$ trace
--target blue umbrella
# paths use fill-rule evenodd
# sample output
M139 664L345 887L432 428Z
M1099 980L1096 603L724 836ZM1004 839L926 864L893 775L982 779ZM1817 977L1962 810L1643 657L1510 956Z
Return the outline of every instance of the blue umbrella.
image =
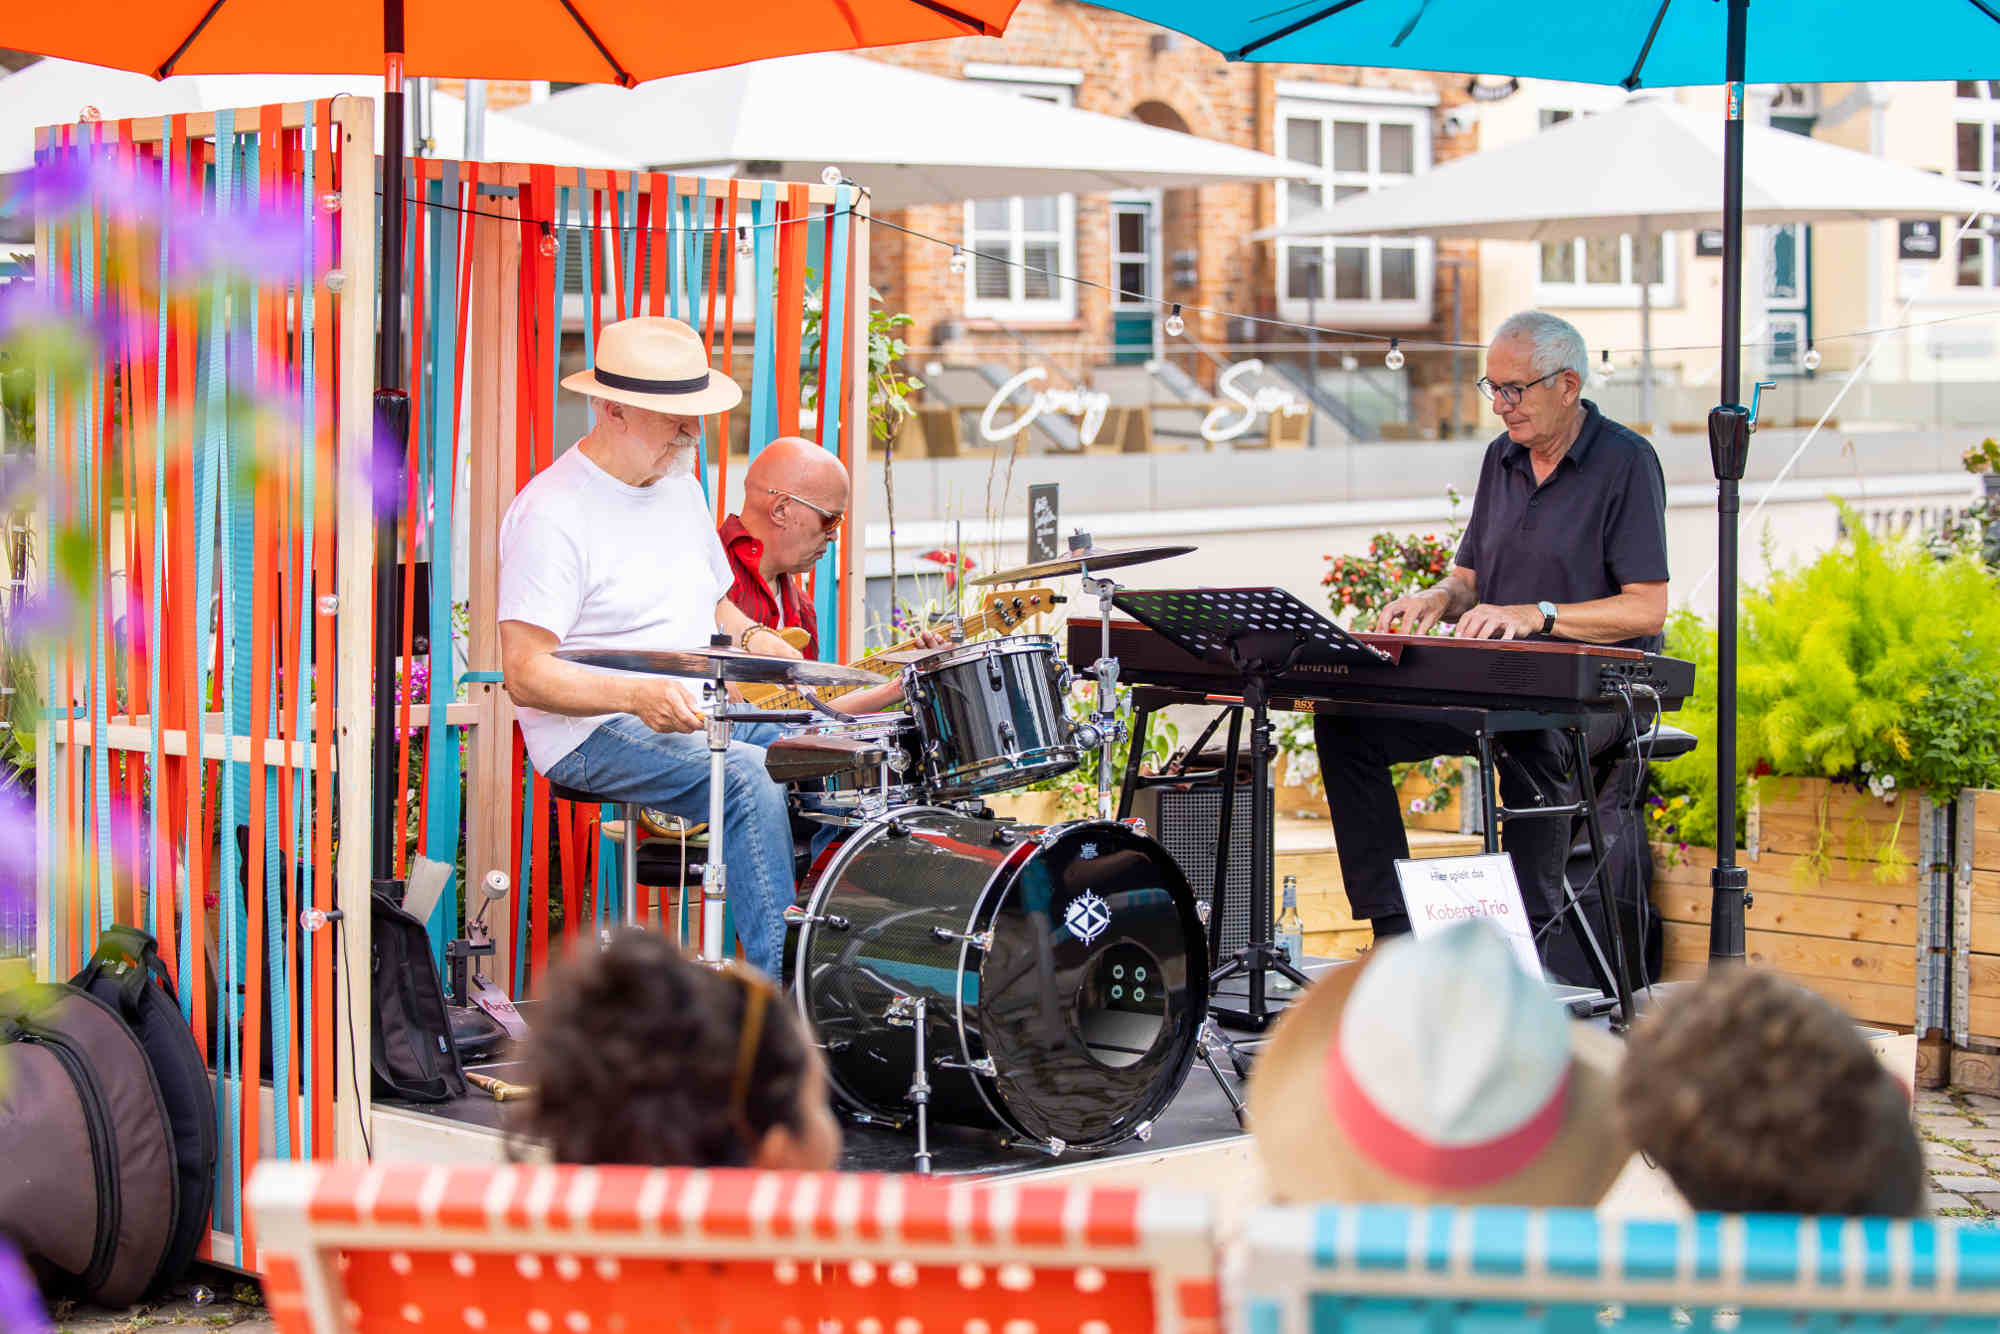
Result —
M1548 0L1534 5L1497 0L1305 0L1301 3L1218 4L1213 0L1097 0L1100 6L1175 29L1240 60L1498 74L1641 88L1726 83L1721 403L1708 414L1711 454L1718 483L1717 862L1712 878L1711 962L1744 957L1744 896L1748 875L1735 858L1737 602L1739 484L1747 460L1749 413L1740 403L1744 83L1973 79L2000 70L2000 0L1909 0L1893 7L1875 0L1756 0L1619 0Z

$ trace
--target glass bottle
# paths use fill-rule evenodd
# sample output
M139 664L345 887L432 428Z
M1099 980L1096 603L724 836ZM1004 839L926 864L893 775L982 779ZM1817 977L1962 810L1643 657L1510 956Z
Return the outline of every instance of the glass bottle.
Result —
M1274 942L1294 967L1302 967L1304 958L1302 921L1297 904L1297 877L1287 874L1282 880L1282 910L1275 927ZM1297 990L1297 984L1281 973L1273 973L1268 980L1273 991L1288 992Z

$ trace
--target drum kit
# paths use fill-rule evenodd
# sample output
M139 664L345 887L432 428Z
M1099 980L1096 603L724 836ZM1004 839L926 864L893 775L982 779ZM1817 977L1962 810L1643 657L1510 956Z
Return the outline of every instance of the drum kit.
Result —
M1113 583L1102 572L1188 553L1189 546L1103 549L1078 532L1065 556L982 577L983 586L1077 575L1098 604L1105 649L1093 667L1095 711L1074 718L1067 707L1072 672L1051 636L1020 634L896 654L908 713L843 714L814 688L880 685L878 670L753 655L725 646L679 652L559 651L559 657L593 667L703 679L711 768L710 848L724 825L722 764L733 724L765 720L794 726L768 747L768 772L787 787L793 812L838 832L813 863L787 920L783 985L822 1044L836 1094L857 1119L915 1129L915 1168L929 1171L929 1118L997 1132L1009 1141L1053 1154L1144 1139L1199 1057L1242 1113L1240 1102L1208 1051L1208 958L1202 916L1182 869L1137 821L1111 818L1112 747L1124 734L1113 703L1119 664L1108 652ZM1097 818L1037 827L996 818L983 799L1076 769L1091 749L1098 757ZM712 856L704 874L702 959L721 961L725 868ZM809 710L745 709L727 687L746 682L792 686Z

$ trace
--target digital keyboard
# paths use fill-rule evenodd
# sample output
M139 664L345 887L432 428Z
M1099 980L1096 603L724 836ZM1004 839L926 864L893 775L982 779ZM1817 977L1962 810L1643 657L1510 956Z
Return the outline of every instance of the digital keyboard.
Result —
M1499 641L1361 633L1355 637L1385 653L1386 662L1300 662L1270 682L1274 703L1293 700L1358 701L1451 707L1549 706L1570 709L1624 709L1627 687L1645 687L1657 694L1660 710L1678 710L1694 687L1693 663L1629 648L1550 641ZM1127 685L1164 687L1208 694L1242 688L1242 676L1227 664L1197 659L1154 630L1133 620L1112 620L1110 653L1119 660L1119 680ZM1067 652L1071 665L1081 672L1100 656L1100 623L1078 619L1068 622ZM1645 689L1633 694L1641 710L1651 712Z

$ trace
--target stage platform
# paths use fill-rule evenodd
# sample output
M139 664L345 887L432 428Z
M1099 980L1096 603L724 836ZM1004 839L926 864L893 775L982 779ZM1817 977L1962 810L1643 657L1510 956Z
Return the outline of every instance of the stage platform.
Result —
M1093 1182L1126 1184L1175 1183L1248 1199L1259 1176L1246 1132L1239 1127L1226 1095L1198 1059L1171 1104L1156 1120L1150 1140L1133 1139L1098 1153L1075 1151L1053 1158L1037 1150L1008 1146L994 1133L938 1124L930 1129L934 1174L1006 1185L1087 1175ZM510 1155L509 1119L521 1104L496 1102L478 1091L439 1105L376 1100L372 1122L375 1157L379 1160L446 1162L502 1162ZM844 1143L840 1166L843 1171L900 1172L912 1170L913 1132L855 1122L842 1116ZM468 1065L467 1069L510 1081L520 1078L522 1066L509 1055L495 1061ZM1263 1036L1225 1031L1247 1062L1253 1062ZM1216 1048L1217 1063L1240 1097L1243 1089L1226 1051ZM1216 999L1241 1003L1243 982L1236 978L1222 987ZM538 1156L533 1144L515 1139L511 1152L526 1159ZM1341 963L1309 958L1306 969L1316 975ZM1285 993L1272 993L1274 1009L1290 999ZM533 1002L522 1005L524 1017L533 1023Z

